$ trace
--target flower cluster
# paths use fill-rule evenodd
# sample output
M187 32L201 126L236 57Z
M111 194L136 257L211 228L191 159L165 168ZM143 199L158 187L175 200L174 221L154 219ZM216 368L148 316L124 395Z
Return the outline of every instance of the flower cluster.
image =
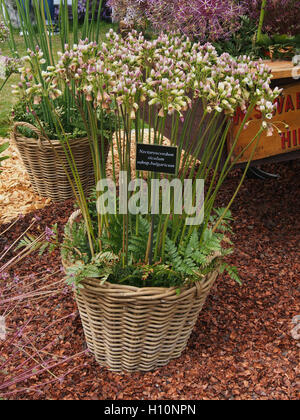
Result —
M264 31L272 35L276 34L280 34L297 35L300 33L300 4L299 0L273 0L267 2L266 9L264 24ZM248 14L253 18L258 21L260 13L261 7L261 0L250 0L247 5L248 10Z
M48 76L48 72L43 72L42 69L46 62L43 56L43 53L38 46L35 51L27 50L28 55L22 58L22 64L20 65L18 70L20 74L20 81L17 85L13 85L12 93L17 95L22 100L26 100L26 102L31 102L35 105L41 104L42 97L49 96L52 100L58 97L63 93L57 89L37 81L40 73L44 76Z
M0 20L0 43L2 43L7 40L9 33L7 26Z
M239 107L242 111L246 112L251 102L255 101L258 108L266 119L272 119L272 114L276 106L274 102L281 91L277 87L273 90L270 86L271 80L271 70L262 61L256 62L252 61L248 56L242 56L236 59L232 57L229 54L225 53L218 57L212 65L203 67L203 59L196 63L195 67L196 71L195 89L195 93L206 100L208 113L214 110L218 112L224 112L232 116ZM215 52L211 52L214 61L216 56Z
M18 69L20 64L20 60L18 59L2 55L0 50L0 79L4 80L14 73L18 73Z
M207 112L224 112L231 117L239 107L245 112L251 104L259 108L265 119L271 119L275 107L274 102L281 90L270 88L271 70L261 62L255 62L245 55L236 59L225 53L219 56L211 44L192 43L189 38L173 34L161 34L157 39L150 41L145 39L143 35L134 31L125 39L112 30L107 34L106 41L99 45L86 39L71 48L67 45L57 65L42 72L44 84L34 82L36 67L43 64L42 54L38 49L24 58L24 66L21 70L21 81L16 91L28 101L32 100L36 104L40 102L43 96L49 96L52 100L63 94L64 89L75 85L76 95L81 95L96 108L105 109L120 108L134 119L145 101L150 106L155 106L159 117L163 117L177 113L183 118L186 110L197 100L202 99Z

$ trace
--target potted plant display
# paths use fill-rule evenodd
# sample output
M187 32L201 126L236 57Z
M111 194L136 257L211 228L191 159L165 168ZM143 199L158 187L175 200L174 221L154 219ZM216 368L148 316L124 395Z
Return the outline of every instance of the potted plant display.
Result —
M87 114L87 107L82 98L78 98L74 95L75 89L73 80L73 89L66 89L61 96L59 90L52 92L51 98L39 97L32 92L34 105L30 110L23 100L17 102L12 112L13 127L11 137L19 151L30 179L34 191L40 195L48 197L55 201L63 201L74 196L74 190L69 181L74 177L69 168L68 162L71 158L76 161L78 174L81 179L81 187L85 193L90 191L93 184L93 160L90 150L88 135L81 114L74 102L83 100L81 112ZM20 19L20 28L23 34L26 49L32 51L31 70L35 82L41 86L45 86L44 73L49 66L55 66L57 59L54 53L53 44L59 40L63 51L69 43L72 45L78 42L79 36L93 40L99 40L100 18L96 19L98 9L93 6L86 5L87 15L91 12L93 16L92 22L87 16L79 31L78 0L72 2L73 19L72 32L69 27L68 12L68 2L63 0L60 7L59 20L60 33L56 36L52 20L52 12L49 8L48 2L32 1L27 0L21 1L17 0L16 4ZM5 24L9 29L7 41L11 51L12 57L20 58L12 22L5 3L1 1L1 7ZM56 121L52 113L59 114L66 133L66 138L62 142L57 135ZM99 147L103 147L107 156L110 144L110 138L106 134L98 137ZM9 58L6 67L6 80L10 73L14 58ZM106 115L102 114L103 118L102 127L108 124ZM102 134L109 132L102 129ZM19 82L24 85L24 79ZM32 26L32 19L36 24Z
M82 193L74 159L68 161L74 177L74 189L80 192L76 195L77 209L66 226L63 242L59 243L57 228L48 228L44 235L45 241L33 241L25 238L22 244L27 249L41 250L60 248L68 282L74 289L88 347L100 364L118 372L148 371L164 365L182 354L206 298L217 276L227 270L234 279L239 281L236 269L225 262L225 256L232 252L232 244L229 237L231 216L229 209L241 186L255 149L274 109L273 102L281 91L270 88L270 72L267 67L245 56L237 60L226 54L219 55L211 44L192 43L187 37L171 34L162 34L153 40L146 40L143 35L133 31L125 39L111 30L101 44L81 40L75 47L66 47L57 64L48 68L43 74L45 83L41 86L35 79L37 52L30 52L21 73L23 84L16 88L30 110L38 99L62 95L65 89L74 89L76 96L85 98L88 113L82 116L86 125L95 169L95 191L89 198ZM263 122L241 155L252 145L253 151L235 192L225 208L215 210L215 201L225 179L236 161L231 159L233 149L254 107L258 107L264 115ZM98 144L98 128L104 112L113 114L111 129L116 134L110 176L104 165L104 151ZM206 114L212 115L208 125L202 121L198 125L198 151L205 137L207 143L201 163L182 145L189 139L195 118L195 104L200 102ZM220 167L220 161L233 116L237 107L243 109L245 118L226 162ZM52 109L61 142L67 137L59 114ZM172 119L171 135L167 146L164 136L164 127L168 116ZM177 142L179 121L183 123L179 146ZM221 126L216 123L221 114L222 118ZM145 106L149 109L146 117Z

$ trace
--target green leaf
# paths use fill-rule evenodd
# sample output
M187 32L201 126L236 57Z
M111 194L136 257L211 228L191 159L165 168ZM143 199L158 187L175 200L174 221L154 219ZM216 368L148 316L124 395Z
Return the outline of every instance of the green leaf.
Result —
M228 265L227 263L223 263L220 267L219 270L221 274L226 270L230 277L240 285L242 285L242 283L238 274L238 270L237 267Z
M0 145L0 155L6 150L8 149L9 145L9 143L7 142L5 143ZM0 156L0 168L1 166L1 162L8 159L10 157L8 156ZM0 171L1 173L1 169Z

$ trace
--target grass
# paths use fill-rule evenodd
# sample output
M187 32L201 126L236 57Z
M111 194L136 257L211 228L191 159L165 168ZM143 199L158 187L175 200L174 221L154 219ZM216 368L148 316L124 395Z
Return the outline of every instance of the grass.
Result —
M18 75L13 75L8 81L5 86L1 92L0 99L0 137L6 137L8 134L10 126L10 121L11 109L14 102L14 98L11 92L11 85L18 82ZM17 46L20 54L25 55L26 51L24 43L21 36L16 36ZM1 46L1 50L4 55L10 55L10 51L7 45L5 43Z
M18 83L19 77L18 75L13 75L8 81L3 89L0 94L0 137L7 137L9 134L11 123L11 110L15 100L11 92L11 85ZM26 50L23 39L18 33L15 38L16 39L17 49L22 57L26 55ZM111 24L106 22L102 22L101 33L100 35L102 39L111 27L116 29L116 25ZM54 56L61 48L60 39L58 35L53 37L53 42ZM10 55L10 51L8 45L4 43L1 47L1 50L4 55Z

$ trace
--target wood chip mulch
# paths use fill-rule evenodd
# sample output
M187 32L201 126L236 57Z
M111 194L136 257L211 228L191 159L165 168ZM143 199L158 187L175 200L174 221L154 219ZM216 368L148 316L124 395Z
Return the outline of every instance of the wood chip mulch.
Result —
M153 372L118 375L98 365L86 350L83 332L72 292L65 286L58 253L40 258L33 254L0 277L0 397L7 399L85 399L89 400L122 399L192 399L259 400L272 399L295 400L299 398L300 355L300 221L299 217L300 199L300 160L289 163L268 165L263 169L281 175L279 180L262 181L247 179L233 207L236 252L229 260L238 267L244 286L238 286L225 275L218 279L201 313L186 350L180 358ZM14 255L8 248L31 223L35 222L32 231L41 232L56 221L62 229L72 211L73 205L71 201L59 205L52 205L20 219L10 230L8 224L0 228L0 255L7 251L1 265ZM218 199L220 206L227 202L237 182L237 171L232 172Z
M8 223L25 214L41 209L50 204L51 200L47 198L40 197L33 192L28 175L24 167L23 163L16 147L11 143L9 148L3 153L11 158L7 160L3 161L0 176L0 225L3 224ZM0 139L0 144L4 143L10 139Z

